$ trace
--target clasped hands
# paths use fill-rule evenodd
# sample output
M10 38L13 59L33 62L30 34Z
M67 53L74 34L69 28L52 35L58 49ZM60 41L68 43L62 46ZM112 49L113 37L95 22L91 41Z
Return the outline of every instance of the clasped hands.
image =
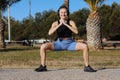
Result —
M58 25L62 25L62 24L67 26L68 24L67 25L67 21L63 20L60 20L60 24Z

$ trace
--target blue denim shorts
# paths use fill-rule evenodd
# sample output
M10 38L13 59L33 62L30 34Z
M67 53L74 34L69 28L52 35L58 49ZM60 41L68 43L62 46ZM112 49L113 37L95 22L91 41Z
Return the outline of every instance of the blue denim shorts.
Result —
M54 45L54 49L55 51L66 50L77 50L75 48L76 46L76 42L71 38L67 40L63 40L59 38L52 44Z

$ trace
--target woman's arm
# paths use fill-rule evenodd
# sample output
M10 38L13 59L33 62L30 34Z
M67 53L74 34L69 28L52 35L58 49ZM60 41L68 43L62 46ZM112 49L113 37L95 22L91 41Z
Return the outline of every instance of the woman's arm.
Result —
M60 28L61 23L62 24L61 22L58 26L58 21L55 22L54 21L50 29L49 30L48 35L52 35L58 28L59 26Z
M63 22L63 24L67 26L70 30L76 34L78 34L78 30L74 21L70 20L70 25L67 24Z

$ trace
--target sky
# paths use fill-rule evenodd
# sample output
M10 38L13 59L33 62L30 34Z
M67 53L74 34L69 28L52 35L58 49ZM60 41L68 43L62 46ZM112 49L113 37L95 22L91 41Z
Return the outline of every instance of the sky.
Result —
M34 18L35 14L35 13L39 12L41 13L46 10L47 11L49 11L51 9L55 11L57 11L59 7L63 4L64 0L31 0L31 14ZM10 8L10 16L16 20L22 21L23 19L29 16L29 0L21 0L21 1L15 4L13 4ZM85 0L70 0L69 9L70 9L70 13L77 11L83 8L88 8L88 5L83 1ZM116 3L120 4L120 0L106 0L103 4L111 5L113 2L118 2ZM6 10L3 14L3 16L8 16L8 11Z

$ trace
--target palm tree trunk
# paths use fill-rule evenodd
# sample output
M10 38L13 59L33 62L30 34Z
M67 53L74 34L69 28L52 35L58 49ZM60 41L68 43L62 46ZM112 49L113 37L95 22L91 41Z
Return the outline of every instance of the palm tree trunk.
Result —
M94 12L90 13L90 14L88 18L86 23L87 35L87 43L89 48L93 50L100 49L102 48L102 44L101 35L100 22L100 17L98 13L99 12Z
M64 4L69 10L69 0L64 0L63 6Z
M5 27L3 22L1 12L0 13L0 48L5 48L4 35L4 27Z

